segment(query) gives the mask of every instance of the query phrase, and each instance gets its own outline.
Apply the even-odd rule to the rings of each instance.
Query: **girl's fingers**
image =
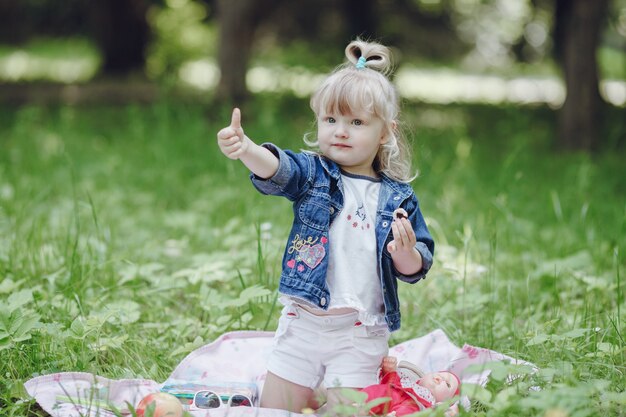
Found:
[[[217,136],[219,140],[226,140],[233,137],[238,137],[237,132],[231,127],[227,127],[222,129],[218,132]]]
[[[392,222],[392,232],[394,239],[389,245],[393,244],[392,249],[394,249],[389,251],[391,252],[396,251],[401,249],[404,248],[405,244],[403,240],[403,237],[399,227],[395,221],[393,224]]]
[[[409,242],[410,243],[414,244],[416,240],[416,238],[415,233],[411,224],[407,219],[402,219],[401,222],[403,225],[407,235]]]
[[[397,220],[393,223],[392,228],[393,232],[394,230],[394,239],[399,241],[400,245],[404,245],[406,243],[407,239],[406,232],[403,224],[401,220]]]
[[[219,147],[223,154],[232,159],[237,159],[234,154],[237,152],[241,149],[242,145],[241,141],[236,140],[232,141],[233,140],[228,140],[227,142],[226,140],[221,142]]]
[[[241,146],[241,142],[236,142],[231,145],[224,148],[230,156],[233,156],[234,153],[241,150],[242,144]]]
[[[411,225],[409,221],[405,219],[398,219],[392,223],[392,231],[394,239],[396,248],[412,248],[415,243],[415,235]]]
[[[228,137],[221,140],[221,145],[224,146],[230,146],[237,143],[241,143],[241,141],[239,137],[237,136],[230,136],[232,137]]]
[[[405,247],[409,246],[409,238],[407,234],[405,226],[401,220],[399,223],[398,228],[399,234],[401,241],[401,245]]]
[[[243,150],[242,149],[238,149],[238,150],[234,152],[229,156],[233,159],[239,159],[239,158],[243,152]]]

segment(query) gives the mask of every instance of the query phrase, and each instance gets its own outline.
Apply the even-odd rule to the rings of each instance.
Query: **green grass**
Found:
[[[60,371],[87,371],[111,378],[138,377],[163,381],[186,354],[229,330],[275,328],[278,312],[274,303],[282,251],[291,221],[289,202],[255,193],[241,164],[223,158],[215,143],[215,132],[230,121],[230,108],[161,103],[146,107],[41,107],[3,108],[0,114],[0,415],[43,415],[23,391],[22,383],[33,376]],[[401,285],[404,327],[392,336],[392,345],[441,327],[455,343],[487,347],[536,364],[542,371],[507,385],[499,371],[481,394],[472,415],[498,416],[559,415],[578,416],[625,415],[625,351],[624,254],[626,247],[626,197],[624,153],[616,147],[601,155],[559,154],[548,146],[554,133],[553,115],[544,109],[476,107],[429,107],[406,104],[405,116],[415,135],[415,159],[422,175],[413,183],[437,244],[436,263],[428,279],[413,286]],[[302,135],[312,120],[305,102],[289,98],[263,97],[243,109],[243,127],[258,142],[269,140],[293,149],[303,148]],[[617,116],[606,139],[623,136],[624,126]]]

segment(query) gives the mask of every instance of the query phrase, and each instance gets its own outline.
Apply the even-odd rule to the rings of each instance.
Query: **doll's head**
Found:
[[[324,114],[342,115],[367,114],[382,121],[384,141],[380,146],[373,163],[374,170],[397,180],[405,182],[412,180],[410,148],[402,135],[398,125],[398,119],[400,107],[398,93],[387,76],[392,70],[391,54],[388,48],[380,44],[357,39],[349,44],[345,50],[347,62],[335,69],[322,83],[311,98],[310,105],[317,118]],[[307,144],[314,147],[318,147],[318,140],[304,139]]]
[[[460,380],[457,375],[449,371],[442,371],[438,372],[425,373],[417,383],[419,385],[429,390],[433,395],[436,402],[441,402],[452,398],[460,393]]]

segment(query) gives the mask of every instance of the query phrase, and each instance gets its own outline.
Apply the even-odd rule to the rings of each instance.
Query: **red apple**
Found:
[[[143,417],[150,405],[154,403],[154,408],[152,417],[183,417],[183,408],[181,402],[174,396],[170,394],[161,392],[148,394],[140,401],[136,408],[136,413],[138,417]],[[149,417],[147,413],[144,417]]]

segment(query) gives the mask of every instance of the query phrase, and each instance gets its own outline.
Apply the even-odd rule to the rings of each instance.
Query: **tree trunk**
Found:
[[[217,0],[219,25],[218,65],[220,70],[220,80],[216,93],[216,99],[236,104],[243,102],[248,98],[249,94],[246,84],[246,75],[253,46],[255,33],[261,22],[268,18],[284,0]]]
[[[95,38],[103,55],[102,73],[109,75],[122,75],[137,71],[143,71],[145,64],[145,50],[149,40],[150,32],[146,18],[147,4],[145,0],[99,0],[91,2],[91,17],[94,24]]]
[[[218,0],[219,31],[218,62],[220,73],[220,81],[216,93],[217,99],[226,100],[234,104],[238,104],[247,98],[248,94],[246,83],[246,74],[248,68],[253,38],[256,27],[254,14],[255,6],[255,0]]]
[[[609,0],[556,0],[554,37],[556,56],[564,75],[566,90],[566,99],[559,113],[557,145],[561,148],[575,150],[592,150],[600,147],[602,133],[602,110],[605,104],[599,93],[599,79],[596,55],[604,20],[608,9]]]
[[[341,2],[342,12],[344,17],[347,35],[346,44],[358,36],[367,40],[377,40],[378,17],[379,15],[377,8],[377,1],[373,0],[345,0]]]
[[[27,29],[24,24],[25,18],[25,14],[24,7],[18,1],[4,1],[0,0],[0,43],[15,44],[24,41],[27,36]]]

